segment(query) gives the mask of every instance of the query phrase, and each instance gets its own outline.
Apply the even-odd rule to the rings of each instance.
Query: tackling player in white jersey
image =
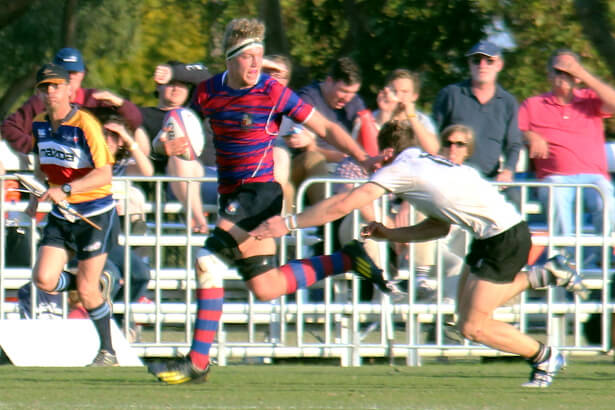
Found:
[[[390,229],[379,223],[372,223],[362,230],[362,236],[385,239],[397,242],[416,242],[436,239],[447,235],[451,225],[456,224],[471,232],[474,236],[458,288],[458,328],[465,337],[493,348],[522,356],[530,362],[532,370],[527,387],[548,387],[557,371],[565,365],[564,356],[554,348],[546,346],[511,325],[491,318],[493,311],[527,288],[543,288],[550,285],[564,286],[582,297],[587,295],[581,279],[560,255],[551,259],[543,266],[533,266],[526,272],[519,272],[527,262],[531,239],[527,224],[513,206],[487,181],[473,168],[455,164],[441,157],[430,155],[418,149],[412,128],[401,122],[388,122],[381,130],[378,136],[384,167],[372,175],[369,181],[349,192],[341,193],[325,200],[296,215],[272,217],[251,232],[257,239],[284,236],[289,230],[321,225],[340,218],[388,193],[398,194],[427,216],[425,220],[413,226]]]

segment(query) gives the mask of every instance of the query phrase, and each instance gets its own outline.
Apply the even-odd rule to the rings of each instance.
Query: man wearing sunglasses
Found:
[[[438,94],[433,107],[433,118],[440,131],[452,124],[463,124],[472,128],[475,134],[475,150],[467,162],[481,171],[484,176],[499,182],[512,182],[522,143],[517,121],[518,104],[515,98],[497,83],[497,77],[504,65],[500,47],[488,41],[480,41],[466,53],[472,78],[445,87]],[[519,189],[508,188],[505,195],[514,203],[519,205]],[[500,165],[500,157],[504,157],[504,162]]]
[[[519,124],[529,146],[529,155],[533,162],[537,178],[549,182],[557,183],[596,184],[604,194],[604,202],[595,189],[584,189],[583,194],[586,210],[591,210],[592,223],[596,233],[603,233],[603,209],[607,207],[611,221],[615,220],[613,188],[609,175],[606,158],[603,118],[610,117],[615,111],[615,89],[602,81],[591,73],[581,64],[579,56],[570,50],[561,49],[552,54],[547,64],[547,73],[552,91],[528,98],[521,104],[519,115]],[[560,187],[554,189],[552,198],[555,209],[555,234],[572,235],[575,231],[574,215],[576,190],[572,188]],[[580,83],[584,83],[584,88],[577,87]],[[542,200],[549,201],[546,194]]]

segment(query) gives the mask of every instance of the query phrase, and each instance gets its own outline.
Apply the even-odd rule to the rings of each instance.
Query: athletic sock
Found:
[[[528,280],[532,289],[542,289],[546,288],[551,285],[555,284],[555,279],[551,273],[542,265],[536,265],[529,267],[528,276]]]
[[[111,340],[111,328],[110,324],[111,316],[111,308],[105,300],[101,305],[93,309],[87,311],[97,330],[100,340],[100,349],[105,350],[115,355]]]
[[[535,355],[530,358],[529,361],[534,364],[537,364],[549,359],[551,355],[551,349],[550,347],[543,344],[543,343],[539,342],[539,348]]]
[[[352,262],[349,256],[341,252],[336,252],[330,255],[324,255],[298,260],[293,260],[284,265],[279,268],[286,278],[286,294],[291,294],[297,291],[297,289],[304,289],[329,276],[345,272],[352,270]]]
[[[58,292],[72,290],[76,290],[76,275],[70,273],[63,270],[60,275],[56,287],[52,290]]]
[[[196,295],[197,297],[197,318],[195,322],[193,341],[189,355],[194,366],[201,369],[205,369],[209,363],[209,352],[218,328],[218,324],[221,317],[224,297],[224,288],[208,288],[206,289],[197,289]]]

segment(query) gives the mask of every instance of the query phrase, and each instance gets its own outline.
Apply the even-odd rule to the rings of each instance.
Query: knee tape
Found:
[[[238,272],[242,277],[246,281],[251,279],[272,269],[277,267],[276,260],[274,255],[259,255],[237,260],[236,264]]]
[[[218,254],[221,258],[225,259],[227,263],[231,263],[240,258],[241,254],[238,248],[238,245],[234,238],[227,232],[217,227],[216,227],[212,233],[207,239],[205,243],[205,248],[209,249],[212,252]]]
[[[221,288],[223,285],[223,272],[228,269],[227,264],[214,253],[206,248],[202,248],[197,252],[196,263],[196,269],[198,285],[198,288],[202,289],[213,288]]]

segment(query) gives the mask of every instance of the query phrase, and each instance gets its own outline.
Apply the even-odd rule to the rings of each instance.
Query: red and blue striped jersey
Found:
[[[272,147],[283,116],[287,116],[297,123],[303,123],[312,115],[313,107],[305,102],[293,91],[283,86],[266,74],[261,74],[258,83],[249,89],[234,89],[226,85],[226,71],[199,84],[193,103],[193,108],[209,119],[214,136],[213,140],[216,151],[216,160],[218,168],[218,192],[222,194],[231,192],[241,184],[255,182],[269,182],[274,180]]]

